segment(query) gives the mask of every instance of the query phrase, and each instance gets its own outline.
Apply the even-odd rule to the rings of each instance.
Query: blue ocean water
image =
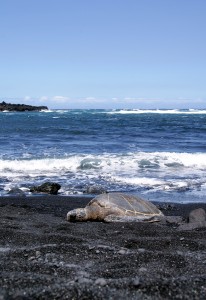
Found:
[[[30,186],[41,184],[49,180],[60,183],[62,187],[60,191],[60,195],[82,194],[87,186],[100,186],[109,191],[122,191],[142,196],[150,200],[184,202],[194,201],[205,202],[206,182],[206,111],[201,110],[53,110],[37,112],[0,112],[0,195],[5,195],[13,188],[20,188],[29,194],[28,190]]]

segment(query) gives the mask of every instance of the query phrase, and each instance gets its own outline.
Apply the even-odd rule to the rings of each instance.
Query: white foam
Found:
[[[113,177],[112,179],[117,182],[121,182],[126,184],[138,186],[144,187],[153,186],[153,187],[158,186],[165,184],[165,181],[159,180],[155,178],[140,177],[132,178],[126,177],[122,178],[119,176],[115,176],[117,177]]]
[[[67,113],[71,111],[69,110],[62,109],[60,110],[54,110],[54,112],[61,114]]]
[[[175,179],[177,178],[167,179],[161,178],[161,179],[146,177],[133,177],[131,178],[127,177],[115,176],[111,178],[114,182],[124,185],[127,185],[138,188],[145,188],[149,190],[154,189],[152,190],[167,191],[183,191],[196,189],[200,187],[204,187],[206,183],[206,178],[192,180],[187,178],[185,178],[181,180]]]
[[[47,113],[55,112],[53,111],[55,110],[47,109],[44,109],[40,110],[40,112]]]
[[[172,190],[182,190],[205,185],[206,181],[206,153],[183,153],[161,152],[137,152],[120,155],[114,154],[110,155],[106,153],[103,155],[76,155],[63,158],[28,159],[10,160],[0,160],[0,178],[6,178],[10,181],[4,184],[4,189],[7,190],[24,182],[28,184],[37,180],[54,178],[59,181],[64,182],[68,182],[74,186],[77,182],[95,184],[98,180],[102,180],[108,184],[119,184],[152,189],[169,191]]]
[[[206,114],[206,110],[201,110],[193,109],[185,110],[171,109],[167,110],[159,109],[153,110],[135,109],[130,110],[124,109],[120,110],[115,110],[107,112],[109,114]]]
[[[124,172],[130,172],[132,170],[137,170],[151,169],[159,167],[160,171],[172,170],[180,168],[185,169],[191,168],[194,170],[206,170],[206,153],[189,153],[155,152],[138,152],[134,153],[130,153],[122,155],[111,155],[107,154],[101,155],[76,155],[64,158],[25,159],[11,160],[0,159],[0,172],[20,172],[18,173],[32,172],[35,174],[39,172],[49,172],[70,171],[75,172],[80,170],[82,162],[86,161],[89,164],[97,169],[100,169],[107,172],[108,171],[118,170]]]

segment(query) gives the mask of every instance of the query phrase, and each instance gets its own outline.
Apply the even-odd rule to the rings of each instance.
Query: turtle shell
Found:
[[[110,193],[106,194],[103,194],[99,195],[92,200],[90,201],[89,206],[93,204],[95,202],[100,206],[103,208],[107,208],[107,209],[116,207],[120,209],[125,212],[125,215],[149,215],[147,216],[163,215],[162,213],[155,205],[148,201],[135,196],[122,193]]]

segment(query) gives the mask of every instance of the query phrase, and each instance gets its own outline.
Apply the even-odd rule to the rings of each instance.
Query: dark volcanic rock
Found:
[[[185,224],[180,225],[178,229],[181,230],[191,230],[201,228],[206,228],[206,214],[205,210],[201,208],[197,208],[197,209],[192,210],[189,214],[188,220],[189,222]]]
[[[38,193],[41,192],[39,193],[44,193],[56,195],[58,192],[58,191],[61,187],[58,183],[48,182],[45,183],[39,186],[35,186],[31,188],[30,189],[31,192],[36,193],[34,192]]]
[[[199,222],[206,221],[206,213],[204,209],[200,208],[197,209],[193,210],[192,210],[189,215],[189,221],[190,223],[194,223]]]
[[[48,107],[46,106],[35,106],[23,104],[15,104],[7,103],[3,101],[4,102],[0,103],[0,111],[17,111],[21,112],[26,111],[37,111],[44,110],[46,109],[47,111]]]
[[[107,189],[106,191],[103,187],[97,185],[95,186],[90,186],[86,187],[86,190],[85,188],[84,193],[89,194],[102,194],[107,193]]]
[[[20,189],[18,188],[11,188],[13,189],[9,190],[8,194],[12,196],[17,196],[26,197],[25,193]]]

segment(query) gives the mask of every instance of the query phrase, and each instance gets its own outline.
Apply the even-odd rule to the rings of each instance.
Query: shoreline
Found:
[[[66,214],[69,210],[79,207],[84,207],[91,199],[87,196],[72,196],[46,195],[44,196],[20,197],[0,197],[0,263],[1,267],[0,288],[0,299],[76,299],[115,299],[126,300],[147,299],[151,300],[168,299],[205,299],[206,289],[206,242],[205,238],[206,228],[202,228],[185,231],[178,231],[173,225],[163,226],[152,223],[119,223],[87,222],[71,223],[66,221]],[[171,203],[158,203],[164,214],[169,215],[181,215],[186,217],[192,209],[200,207],[206,209],[206,204],[198,203],[183,204]]]
[[[58,207],[65,210],[68,209],[68,211],[77,208],[84,207],[88,204],[90,200],[96,197],[98,195],[71,195],[67,196],[61,195],[54,195],[44,194],[46,195],[41,195],[23,196],[25,197],[19,196],[0,196],[0,206],[5,205],[23,206],[25,205],[32,208],[36,208],[36,209],[45,207],[44,210],[48,209],[48,214],[54,210]],[[190,211],[197,208],[203,208],[206,212],[206,202],[191,202],[183,203],[164,201],[166,202],[158,201],[154,201],[148,200],[157,206],[161,210],[162,210],[165,215],[180,215],[186,218]]]

